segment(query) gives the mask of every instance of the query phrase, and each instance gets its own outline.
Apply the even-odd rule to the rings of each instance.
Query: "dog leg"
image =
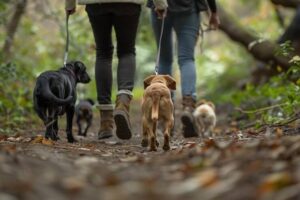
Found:
[[[170,150],[170,132],[172,128],[173,124],[172,122],[165,121],[164,124],[165,124],[164,131],[164,141],[163,150],[167,151]]]
[[[91,121],[87,121],[87,124],[83,133],[83,136],[86,137],[87,135],[87,131],[91,125]]]
[[[66,129],[67,139],[69,143],[77,142],[74,138],[72,132],[72,122],[74,114],[74,106],[69,106],[67,109],[67,122]]]
[[[82,133],[82,128],[80,120],[80,118],[77,118],[76,122],[78,127],[78,135],[80,135],[81,137]]]
[[[215,137],[212,126],[211,125],[208,129],[208,133],[210,137],[214,138]]]
[[[54,133],[55,141],[60,139],[58,135],[58,119],[56,118],[55,122],[53,124],[53,129]]]
[[[157,143],[156,145],[157,142],[156,137],[154,136],[156,136],[154,132],[152,131],[154,130],[149,129],[150,137],[150,151],[157,151]]]
[[[148,134],[147,129],[143,124],[143,137],[142,135],[143,138],[141,144],[142,147],[147,147],[148,145]]]

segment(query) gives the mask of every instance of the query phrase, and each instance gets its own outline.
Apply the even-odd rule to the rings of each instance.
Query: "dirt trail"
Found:
[[[96,140],[99,116],[96,112],[93,125],[90,130],[87,138],[76,138],[80,141],[75,144],[67,144],[63,130],[60,134],[61,140],[53,144],[34,143],[33,136],[44,130],[26,131],[15,137],[8,137],[0,136],[0,200],[27,199],[56,199],[149,199],[265,199],[300,199],[300,136],[291,133],[298,133],[298,129],[291,127],[272,128],[257,132],[251,129],[242,131],[223,123],[227,116],[220,116],[219,126],[216,130],[219,134],[217,138],[203,141],[199,138],[184,139],[180,134],[180,125],[178,121],[180,110],[176,115],[176,133],[171,142],[171,151],[165,152],[159,147],[158,152],[151,152],[140,146],[141,120],[140,105],[137,101],[133,106],[131,115],[134,135],[130,141],[124,141],[113,138],[101,141]],[[77,130],[74,125],[75,136]]]

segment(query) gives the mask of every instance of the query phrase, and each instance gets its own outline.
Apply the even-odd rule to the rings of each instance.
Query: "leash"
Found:
[[[200,28],[199,32],[201,40],[200,41],[200,50],[203,54],[204,50],[203,51],[204,40],[204,33],[207,32],[214,30],[208,27],[210,26],[206,24],[203,24],[209,28],[204,29],[202,25],[200,23]]]
[[[160,37],[159,36],[158,50],[156,60],[155,71],[155,75],[158,75],[158,69],[160,57],[161,48],[161,44],[163,33],[164,27],[165,17],[162,18],[161,28]]]
[[[67,12],[66,14],[66,43],[64,57],[64,67],[66,67],[68,57],[69,47],[69,27],[68,29],[69,16],[70,16]]]

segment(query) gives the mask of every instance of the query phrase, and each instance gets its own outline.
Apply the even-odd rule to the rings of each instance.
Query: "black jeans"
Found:
[[[112,62],[114,46],[112,40],[112,28],[114,28],[117,42],[117,55],[118,59],[117,76],[117,82],[118,90],[127,90],[132,91],[134,86],[134,78],[136,66],[135,55],[135,42],[141,9],[141,5],[130,3],[105,3],[101,4],[86,4],[86,11],[88,15],[93,32],[96,45],[96,59],[95,70],[97,94],[97,99],[99,104],[111,104],[112,76]]]

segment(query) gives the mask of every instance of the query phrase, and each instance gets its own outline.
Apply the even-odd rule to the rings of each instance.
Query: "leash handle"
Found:
[[[66,43],[64,57],[64,67],[66,67],[67,60],[68,60],[69,44],[69,30],[68,26],[69,22],[68,24],[69,20],[69,15],[71,14],[66,13]]]
[[[160,37],[159,36],[158,50],[156,60],[155,71],[155,75],[158,75],[158,69],[160,57],[161,48],[161,44],[163,33],[164,27],[165,17],[162,18],[161,28]]]

